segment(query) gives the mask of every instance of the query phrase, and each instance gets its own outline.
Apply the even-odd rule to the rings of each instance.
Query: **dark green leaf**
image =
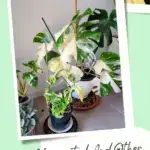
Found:
[[[107,84],[100,83],[100,95],[103,96],[107,96],[111,93],[112,89],[112,88],[110,84],[111,83]]]
[[[109,19],[112,20],[116,19],[116,10],[114,8],[110,14]]]
[[[44,39],[46,36],[46,34],[44,33],[40,33],[42,32],[39,33],[34,37],[33,42],[36,43],[44,43]]]
[[[109,17],[110,22],[111,26],[112,27],[116,29],[117,31],[117,22],[116,18],[117,20],[116,11],[115,9],[113,10],[112,11]]]
[[[36,43],[49,43],[50,41],[49,37],[44,33],[41,32],[39,33],[34,37],[33,42]]]
[[[106,37],[107,41],[107,45],[109,46],[112,42],[112,36],[111,27],[115,28],[116,30],[117,28],[117,21],[115,20],[116,18],[116,12],[115,8],[111,13],[109,17],[108,14],[106,10],[102,9],[95,9],[94,11],[94,15],[90,15],[88,19],[88,21],[95,21],[99,20],[100,21],[96,24],[91,25],[91,23],[89,26],[89,23],[87,29],[90,30],[97,29],[93,31],[99,31],[101,34],[99,45],[99,47],[103,47],[104,45],[104,41],[105,43],[104,37]]]
[[[38,37],[45,38],[46,36],[46,34],[45,33],[41,33],[41,32],[36,35]]]
[[[105,34],[107,42],[107,44],[108,46],[112,44],[112,39],[113,41],[112,36],[112,32],[110,28]]]
[[[102,9],[95,9],[93,13],[93,15],[90,15],[88,20],[90,21],[93,20],[103,20],[108,19],[108,14],[106,10]]]
[[[108,63],[119,61],[120,59],[119,55],[113,52],[103,52],[100,57],[100,59],[104,61],[105,62],[110,62]]]
[[[57,49],[61,48],[62,45],[64,41],[64,32],[58,39],[56,42],[56,47]]]
[[[98,47],[104,47],[104,35],[102,34],[100,38],[100,41],[98,45],[100,46]]]
[[[39,37],[35,37],[33,40],[34,43],[44,43],[44,40],[43,39]]]
[[[53,51],[49,51],[45,57],[44,58],[45,62],[47,63],[52,59],[56,57],[57,57],[61,56],[57,53]]]

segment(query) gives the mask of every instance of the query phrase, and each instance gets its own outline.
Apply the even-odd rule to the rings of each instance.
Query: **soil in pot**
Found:
[[[19,96],[19,103],[23,103],[27,101],[28,101],[28,97],[26,95],[25,97]]]
[[[82,101],[84,102],[82,102],[78,99],[76,99],[74,98],[73,108],[76,110],[87,110],[93,108],[97,105],[98,105],[99,101],[100,101],[97,97],[94,92],[92,92],[88,95],[89,96]]]
[[[81,81],[90,81],[94,79],[96,77],[92,74],[95,74],[93,70],[92,70],[89,72],[89,69],[84,69],[85,72],[87,72],[87,73],[84,73],[83,78],[82,76]],[[87,74],[88,72],[89,74]]]
[[[72,106],[70,104],[64,113],[63,116],[59,118],[55,117],[51,112],[50,117],[51,121],[53,128],[55,128],[57,130],[63,130],[67,128],[65,127],[67,127],[71,117],[72,110]]]

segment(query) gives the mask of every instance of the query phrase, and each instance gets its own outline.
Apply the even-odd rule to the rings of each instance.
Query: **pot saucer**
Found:
[[[51,125],[51,121],[50,117],[47,117],[47,118],[44,123],[43,129],[45,134],[59,134],[63,133],[76,132],[78,127],[78,124],[76,118],[72,115],[71,114],[71,118],[66,129],[64,130],[59,131],[59,130],[54,129]]]

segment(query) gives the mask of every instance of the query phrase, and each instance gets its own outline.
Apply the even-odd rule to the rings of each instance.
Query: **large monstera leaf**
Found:
[[[112,89],[117,93],[121,92],[121,77],[115,74],[114,71],[118,69],[120,69],[120,58],[118,54],[111,52],[103,52],[100,57],[100,60],[97,60],[97,61],[94,66],[95,73],[99,76],[100,80],[100,94],[101,96],[105,96],[109,95],[112,90]]]
[[[86,59],[88,54],[92,53],[94,49],[98,47],[99,46],[95,43],[98,42],[99,42],[100,37],[100,33],[95,31],[87,30],[82,26],[83,24],[84,23],[80,23],[83,18],[89,15],[93,15],[93,11],[89,8],[86,10],[81,15],[79,10],[76,15],[73,17],[72,21],[69,25],[65,27],[63,31],[58,38],[56,42],[56,48],[59,49],[68,49],[68,54],[71,49],[73,49],[74,49],[74,57],[76,61],[80,61],[82,62]],[[72,48],[70,49],[68,48],[67,47],[67,46],[70,42],[72,46]]]
[[[108,47],[112,42],[112,33],[111,28],[113,28],[117,30],[116,12],[115,8],[110,14],[110,15],[108,14],[106,10],[102,9],[95,9],[94,12],[94,14],[89,16],[88,21],[89,21],[88,24],[84,24],[84,25],[87,29],[96,31],[101,33],[100,41],[99,43],[99,47],[104,47],[104,40],[106,36],[106,38]]]

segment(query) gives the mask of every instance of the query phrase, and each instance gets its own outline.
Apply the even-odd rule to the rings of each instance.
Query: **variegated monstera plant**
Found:
[[[110,52],[103,52],[97,61],[95,56],[94,51],[98,46],[101,36],[101,32],[97,31],[98,30],[93,30],[94,25],[100,24],[100,20],[94,19],[96,20],[89,20],[85,18],[95,14],[89,7],[85,12],[81,13],[79,10],[72,19],[70,24],[66,25],[61,31],[53,36],[47,25],[45,26],[48,28],[49,34],[42,33],[38,33],[32,42],[41,43],[39,47],[37,52],[39,65],[43,59],[43,57],[48,66],[49,70],[55,73],[65,69],[69,70],[72,75],[71,77],[77,82],[81,79],[84,74],[90,74],[92,69],[94,72],[94,76],[100,78],[100,95],[102,96],[109,95],[112,89],[117,93],[121,91],[120,86],[121,88],[121,81],[120,77],[114,72],[120,68],[120,58],[117,54]],[[63,70],[60,75],[65,78],[71,80]],[[89,68],[89,72],[85,72],[85,68]],[[92,25],[91,30],[86,27],[89,26]]]

